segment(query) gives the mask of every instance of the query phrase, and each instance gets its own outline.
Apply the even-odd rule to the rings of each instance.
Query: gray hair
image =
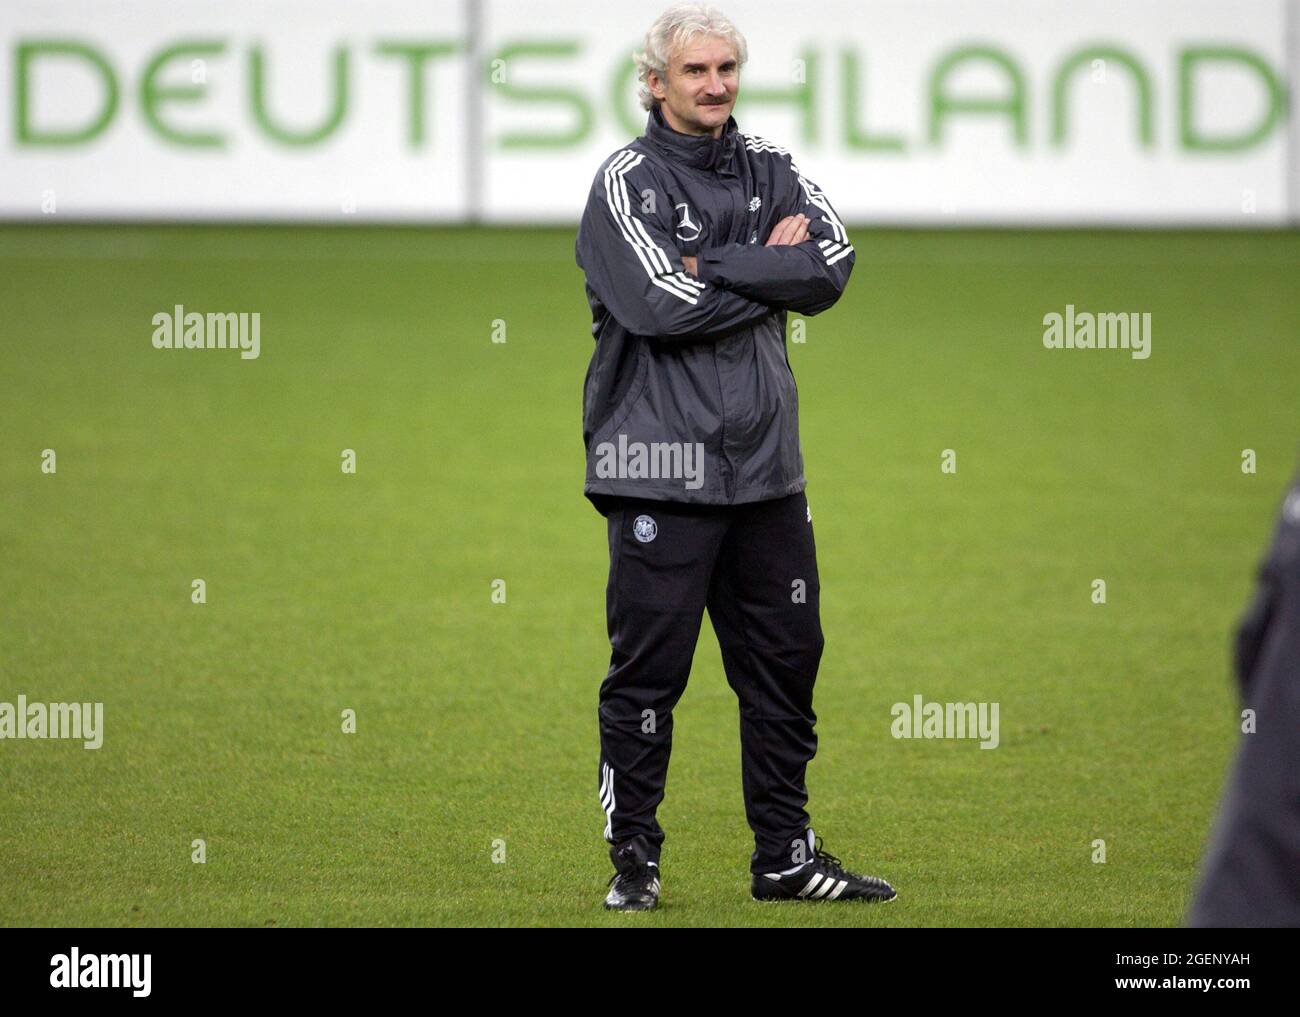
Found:
[[[677,3],[665,10],[646,33],[644,52],[633,54],[637,69],[637,77],[641,84],[638,90],[638,98],[643,109],[650,110],[657,101],[648,88],[648,74],[652,69],[662,80],[666,80],[669,58],[676,49],[699,36],[718,37],[730,42],[735,47],[738,69],[747,62],[747,44],[745,38],[728,18],[714,7],[696,3]]]

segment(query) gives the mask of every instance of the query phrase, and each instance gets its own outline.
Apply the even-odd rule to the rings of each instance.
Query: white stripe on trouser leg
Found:
[[[608,764],[602,764],[602,771],[604,778],[601,788],[601,804],[607,816],[607,821],[604,833],[605,839],[612,842],[612,817],[615,806],[614,785],[614,772]]]
[[[802,897],[807,896],[821,881],[823,877],[818,873],[814,873],[812,877],[806,885],[799,892],[797,896]]]
[[[837,898],[847,886],[847,881],[843,880],[840,880],[833,891],[827,895],[826,900],[833,900]]]
[[[610,839],[610,766],[606,763],[601,763],[601,808],[604,813],[604,839]]]
[[[607,825],[612,828],[612,817],[616,806],[616,802],[614,786],[614,772],[611,766],[609,776],[609,799],[608,820]]]

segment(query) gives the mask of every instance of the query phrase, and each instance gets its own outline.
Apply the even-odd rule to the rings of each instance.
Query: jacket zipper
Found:
[[[715,342],[712,346],[712,353],[718,386],[720,415],[720,449],[725,470],[723,487],[728,503],[734,498],[735,471],[734,466],[727,452],[725,440],[726,428],[726,408],[720,371],[717,360],[717,346]]]
[[[734,499],[736,480],[735,466],[726,450],[726,405],[717,354],[717,344],[713,343],[711,349],[718,386],[720,417],[720,449],[725,469],[723,489],[728,503]],[[733,189],[723,183],[733,213],[727,238],[733,242],[739,225],[741,236],[741,243],[749,228],[748,217],[741,214],[747,212],[747,204],[737,208]],[[753,188],[747,183],[749,175],[746,166],[738,175],[742,190],[747,191]],[[743,150],[737,153],[737,158],[744,160]],[[747,330],[752,342],[753,336],[753,328]],[[721,174],[716,174],[721,182]]]

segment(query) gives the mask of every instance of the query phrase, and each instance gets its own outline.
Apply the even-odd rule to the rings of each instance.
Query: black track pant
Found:
[[[823,647],[819,615],[819,585],[812,525],[804,493],[734,507],[619,499],[612,502],[608,517],[610,568],[607,590],[607,622],[613,657],[599,694],[600,754],[599,794],[607,817],[604,838],[614,845],[642,835],[656,861],[665,835],[654,814],[664,795],[672,738],[672,712],[686,686],[703,614],[706,606],[720,645],[728,682],[739,697],[743,787],[747,817],[757,842],[750,870],[766,872],[792,868],[793,842],[802,840],[809,824],[805,770],[817,747],[812,695]]]

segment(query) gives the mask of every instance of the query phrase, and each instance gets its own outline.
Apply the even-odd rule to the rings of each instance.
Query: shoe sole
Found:
[[[780,897],[766,897],[762,898],[751,895],[751,899],[756,902],[770,904],[793,903],[889,903],[898,900],[898,894],[896,893],[888,898],[861,897],[839,898],[829,901],[818,898]]]

